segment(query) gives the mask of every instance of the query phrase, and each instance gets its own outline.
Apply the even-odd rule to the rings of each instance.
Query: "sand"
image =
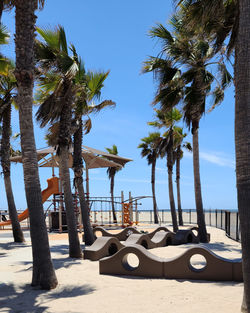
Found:
[[[78,260],[68,258],[68,243],[66,234],[49,235],[53,261],[59,283],[55,290],[49,291],[34,290],[30,285],[32,272],[32,258],[30,240],[27,231],[25,235],[27,240],[25,244],[14,244],[12,240],[10,231],[0,231],[0,312],[29,313],[70,313],[95,313],[99,312],[106,313],[155,313],[211,313],[216,312],[235,313],[240,311],[243,289],[243,283],[226,282],[189,281],[181,280],[154,279],[130,277],[119,277],[103,275],[99,275],[99,262],[92,262],[88,260]],[[207,246],[218,255],[232,259],[241,257],[240,244],[226,237],[224,231],[208,226],[208,230],[211,234],[211,242]],[[149,250],[155,255],[168,258],[177,256],[193,244],[178,246],[171,246]]]

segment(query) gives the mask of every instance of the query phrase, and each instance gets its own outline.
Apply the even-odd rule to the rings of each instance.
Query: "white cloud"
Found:
[[[166,172],[167,170],[167,168],[164,168],[156,167],[156,170],[162,172]]]
[[[213,163],[220,166],[229,167],[234,169],[235,167],[234,160],[214,154],[207,153],[203,152],[201,152],[200,155],[201,159],[205,160],[211,163]]]
[[[219,166],[228,167],[233,169],[235,168],[235,164],[234,160],[228,157],[222,156],[220,152],[206,153],[208,152],[200,152],[200,159],[204,160],[211,163],[215,164]],[[188,152],[187,151],[184,155],[189,158],[192,157],[192,153]]]

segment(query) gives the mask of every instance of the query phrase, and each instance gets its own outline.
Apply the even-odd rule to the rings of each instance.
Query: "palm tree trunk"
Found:
[[[2,16],[4,5],[4,1],[2,1],[4,0],[0,1],[0,26],[2,23]]]
[[[236,159],[236,169],[237,187],[238,207],[240,220],[243,268],[244,288],[244,295],[242,305],[242,312],[249,313],[250,311],[250,161],[250,106],[250,72],[247,70],[250,65],[250,48],[249,44],[250,40],[250,3],[246,0],[241,0],[239,3],[240,17],[238,34],[236,42],[235,57],[235,84],[236,96],[235,119],[235,137]]]
[[[2,116],[2,129],[1,152],[1,163],[3,171],[4,177],[5,188],[8,205],[9,215],[12,223],[12,227],[13,237],[15,242],[25,242],[24,237],[18,219],[18,215],[16,209],[12,188],[11,180],[10,175],[10,144],[11,122],[11,102],[5,110]]]
[[[179,145],[177,148],[176,165],[176,177],[177,195],[178,209],[178,213],[179,225],[182,226],[183,226],[182,210],[181,203],[180,185],[180,152],[181,148]]]
[[[156,199],[155,190],[155,174],[156,160],[153,160],[151,170],[151,181],[152,191],[153,203],[154,219],[154,223],[157,224],[159,223],[158,219],[158,215]]]
[[[169,195],[170,207],[172,220],[173,226],[173,231],[176,232],[178,231],[177,217],[176,214],[175,204],[173,191],[172,174],[172,169],[168,169],[168,181]]]
[[[15,17],[16,23],[15,46],[16,54],[16,67],[15,74],[17,81],[18,91],[17,102],[19,109],[19,117],[21,137],[22,158],[23,164],[24,178],[26,198],[28,206],[30,219],[30,232],[32,245],[33,263],[33,269],[32,286],[39,286],[43,289],[51,289],[57,286],[57,280],[51,258],[42,202],[42,198],[38,170],[38,166],[36,149],[34,136],[32,115],[33,95],[34,69],[34,35],[36,17],[34,13],[37,7],[37,0],[15,0],[16,13]]]
[[[176,232],[178,231],[178,226],[176,213],[174,197],[173,188],[172,171],[173,173],[173,134],[172,125],[169,132],[169,142],[167,150],[167,159],[168,177],[168,181],[169,195],[170,207],[172,219],[173,227],[173,231]]]
[[[92,226],[91,225],[89,213],[88,204],[85,198],[83,183],[82,170],[83,172],[83,163],[81,151],[83,149],[81,148],[82,142],[82,120],[80,117],[79,122],[79,127],[75,133],[74,134],[74,149],[73,158],[74,180],[74,184],[78,191],[79,197],[82,216],[82,219],[84,231],[84,235],[85,245],[91,245],[94,243],[95,239]]]
[[[199,155],[199,142],[198,133],[199,125],[199,121],[192,121],[192,125],[193,151],[193,161],[194,181],[195,193],[195,197],[197,216],[197,225],[198,223],[200,241],[204,243],[208,242],[207,241],[207,234],[205,221],[203,209],[203,206],[201,190],[200,174]]]
[[[110,186],[111,200],[112,206],[113,222],[116,223],[117,223],[117,219],[115,210],[114,201],[114,175],[112,175],[110,179]]]
[[[71,126],[72,108],[72,87],[71,82],[66,79],[64,81],[63,101],[63,105],[60,120],[59,133],[58,146],[58,150],[60,173],[62,181],[64,196],[64,200],[66,211],[66,216],[68,232],[69,244],[69,256],[73,258],[82,258],[82,253],[79,240],[77,228],[76,218],[74,210],[72,193],[70,181],[69,162],[69,148],[71,141],[71,137],[70,130]]]
[[[72,192],[70,182],[70,176],[68,164],[69,160],[69,151],[66,146],[62,146],[60,149],[59,157],[60,177],[62,181],[64,196],[64,200],[66,211],[66,216],[68,233],[69,245],[69,256],[72,258],[82,258],[82,253],[79,240],[76,221],[76,216],[74,210]]]

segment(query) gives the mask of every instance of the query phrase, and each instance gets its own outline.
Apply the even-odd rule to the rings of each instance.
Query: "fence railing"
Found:
[[[240,241],[240,228],[239,217],[238,212],[225,210],[204,210],[205,221],[207,226],[212,226],[220,229],[225,230],[227,236],[237,241]],[[103,225],[107,224],[112,223],[112,216],[110,210],[105,210],[105,209],[101,211],[99,210],[91,210],[92,221],[103,224]],[[137,215],[135,211],[133,213],[133,221],[137,221],[140,223],[146,223],[150,224],[154,223],[154,217],[153,210],[137,210]],[[182,214],[183,216],[183,224],[197,224],[197,215],[195,210],[189,209],[191,210],[183,210]],[[162,223],[167,223],[171,224],[172,222],[171,214],[170,210],[158,210],[160,221]],[[121,210],[117,210],[118,224],[121,219]]]
[[[240,228],[239,215],[237,211],[219,210],[204,210],[205,221],[207,226],[212,226],[221,229],[225,231],[227,236],[237,241],[241,240]],[[99,223],[103,225],[112,223],[112,217],[111,210],[103,206],[103,210],[96,210],[93,205],[93,208],[90,212],[92,222]],[[139,223],[145,223],[152,224],[154,221],[154,217],[153,210],[138,210],[133,212],[133,221],[137,221]],[[195,210],[189,209],[191,210],[183,210],[183,224],[197,224],[197,216]],[[158,210],[159,218],[161,223],[167,223],[171,224],[172,222],[171,214],[170,210]],[[122,213],[121,209],[116,210],[118,224],[122,222]],[[29,218],[21,223],[21,226],[29,228]],[[8,218],[9,218],[7,211],[0,211],[0,222],[2,218],[1,214]],[[48,225],[48,218],[45,219]]]
[[[225,230],[227,236],[239,242],[241,238],[240,232],[240,228],[239,215],[237,211],[219,210],[204,210],[205,221],[207,226],[212,226],[220,229]],[[183,210],[183,224],[197,224],[197,215],[195,210]],[[139,218],[139,222],[153,223],[153,210],[147,211],[143,211],[138,211]],[[162,223],[172,223],[171,214],[170,210],[159,210],[159,216]]]

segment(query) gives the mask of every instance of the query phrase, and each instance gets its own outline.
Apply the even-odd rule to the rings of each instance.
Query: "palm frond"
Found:
[[[84,121],[83,122],[83,130],[85,134],[88,134],[90,131],[92,127],[92,122],[90,118],[88,116],[88,119]]]

